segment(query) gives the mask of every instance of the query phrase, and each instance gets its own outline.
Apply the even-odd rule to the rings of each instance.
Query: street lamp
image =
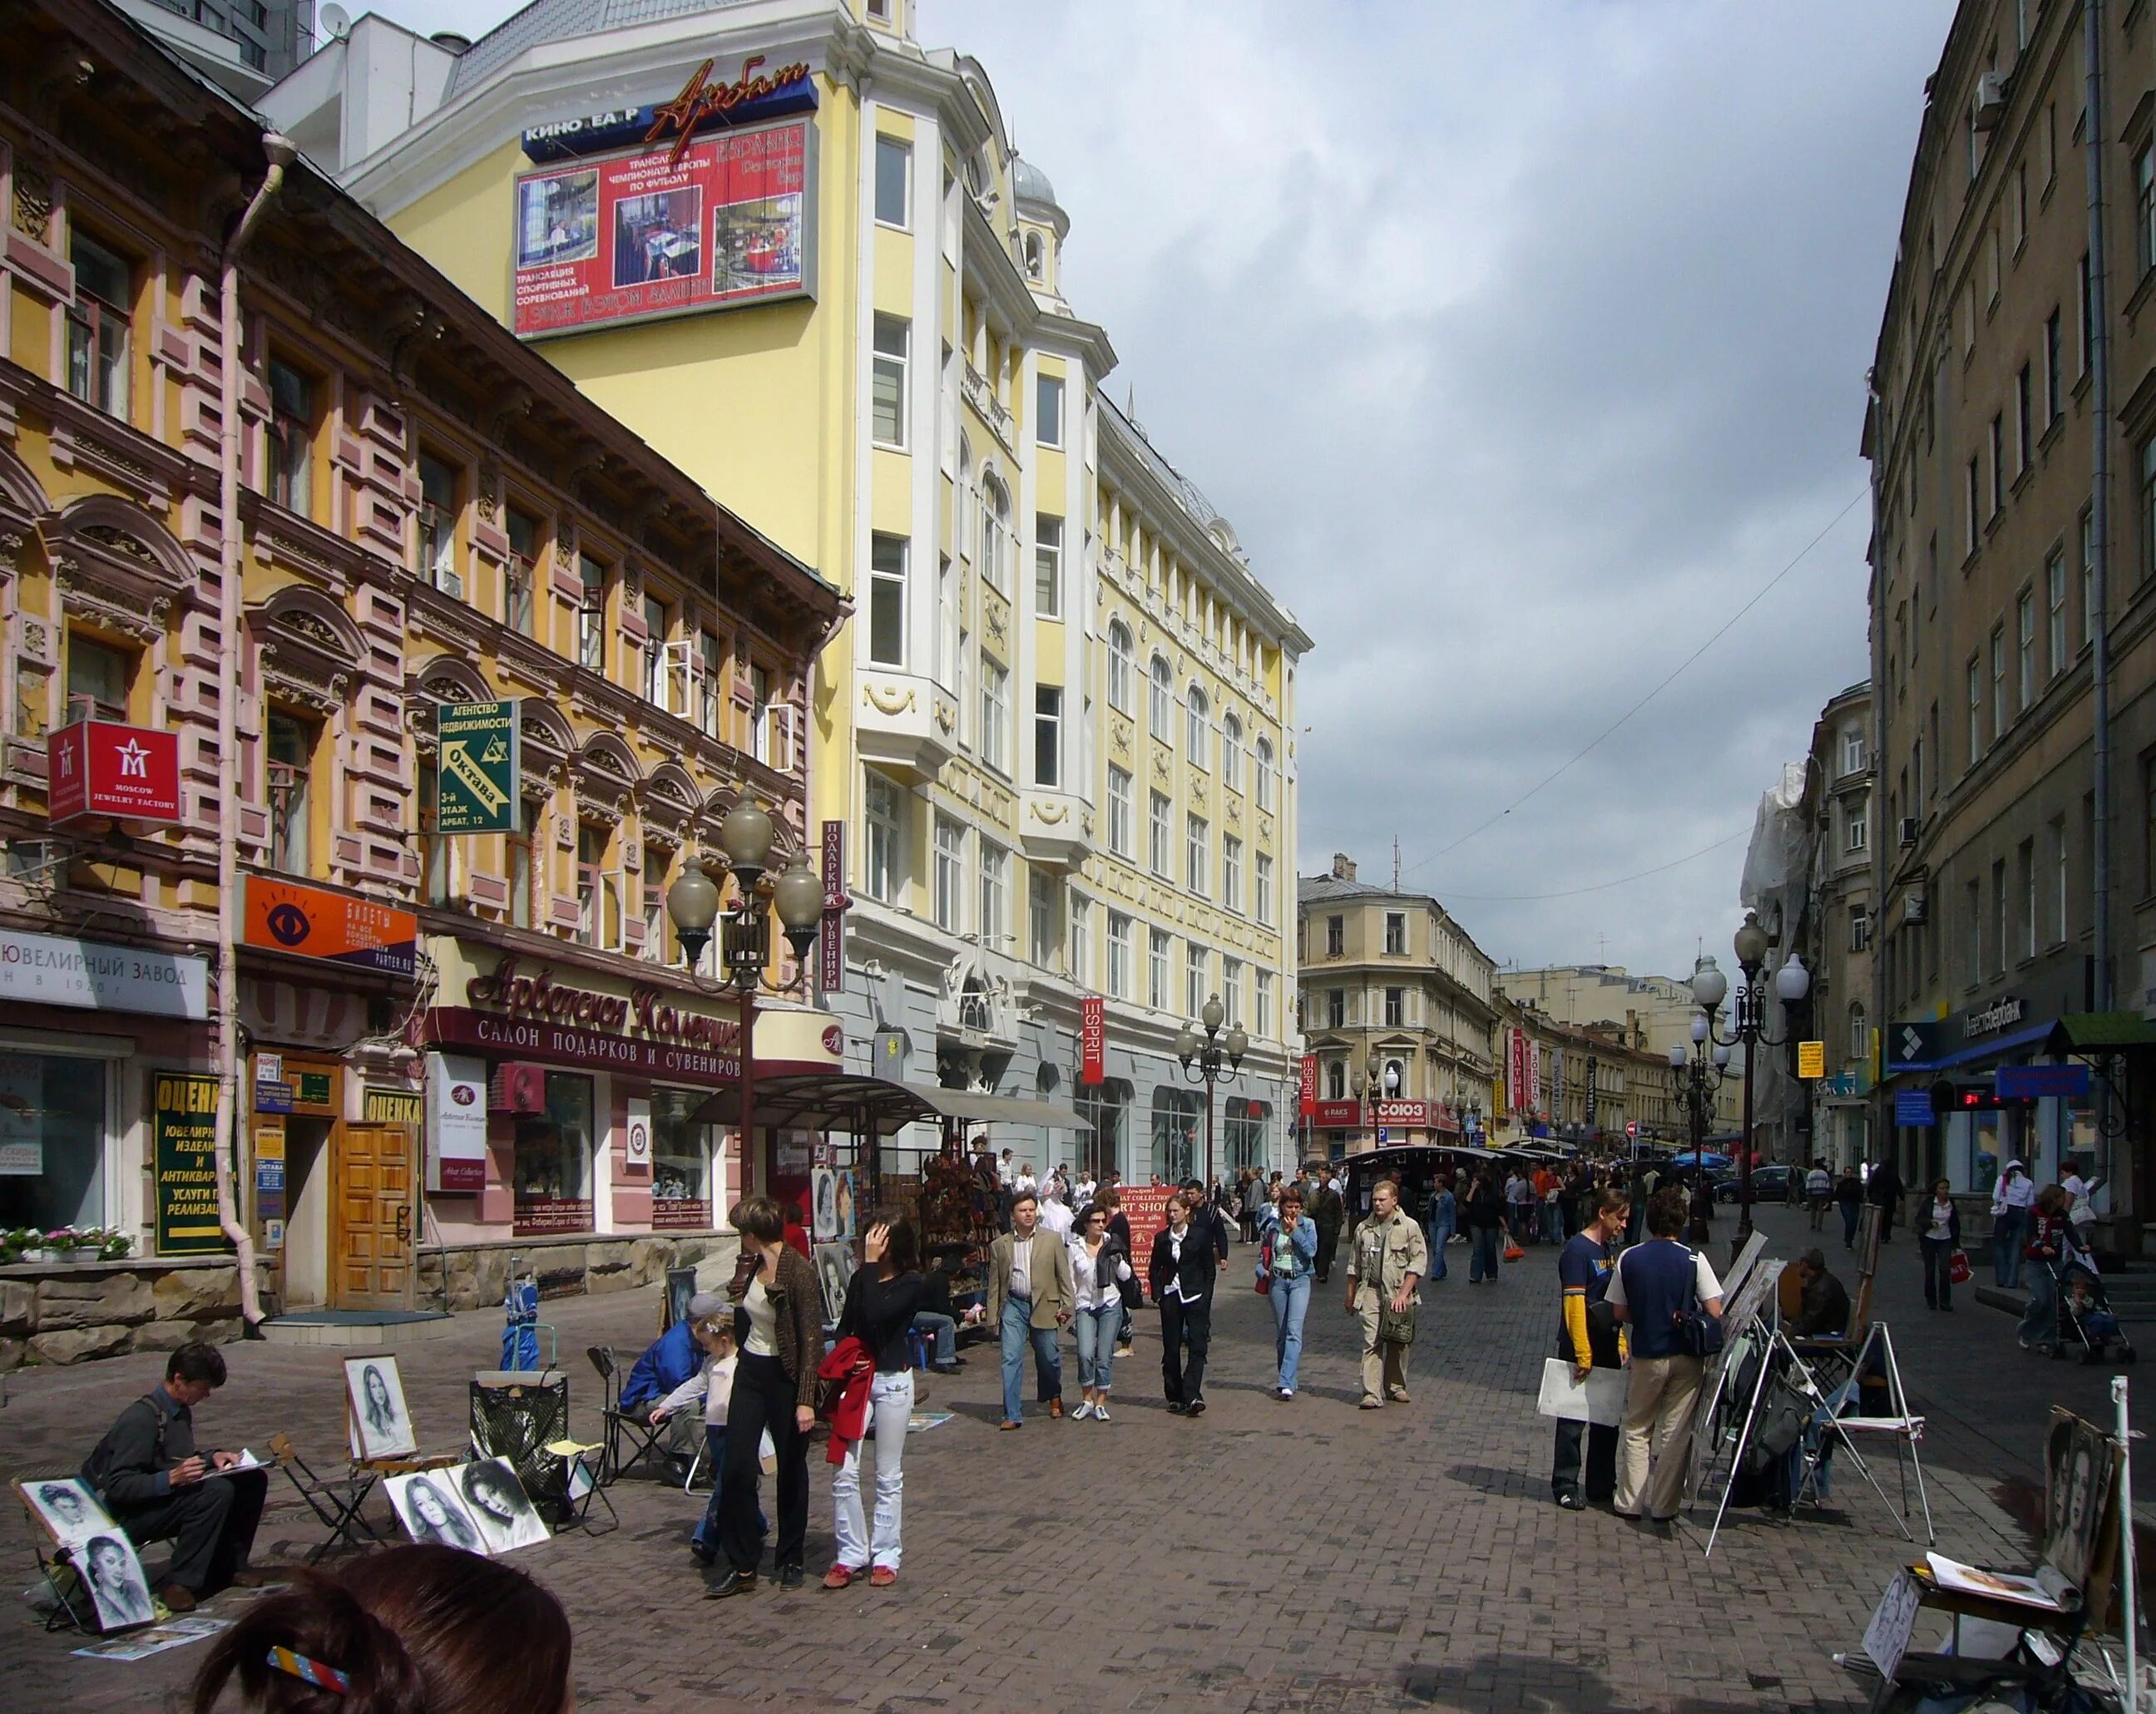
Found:
[[[718,842],[725,860],[715,866],[734,878],[736,903],[726,906],[721,885],[712,876],[713,859],[691,860],[666,893],[665,902],[692,979],[716,923],[721,921],[721,976],[713,988],[733,994],[738,1002],[740,1121],[746,1167],[754,1147],[753,1107],[755,1069],[753,1038],[756,998],[760,989],[783,993],[803,978],[808,947],[816,937],[825,905],[821,878],[799,858],[772,880],[767,871],[775,832],[769,813],[745,798],[730,811],[719,828]],[[763,974],[770,961],[769,915],[774,904],[784,933],[801,967],[792,985],[767,983]]]
[[[1669,1049],[1669,1063],[1677,1079],[1679,1096],[1685,1101],[1688,1130],[1696,1168],[1703,1170],[1701,1161],[1714,1098],[1727,1074],[1732,1051],[1728,1044],[1718,1043],[1707,1050],[1708,1024],[1704,1013],[1692,1019],[1691,1050],[1681,1044]]]
[[[1695,1043],[1713,1042],[1719,1054],[1741,1044],[1744,1051],[1743,1133],[1739,1170],[1740,1218],[1734,1244],[1738,1253],[1753,1231],[1751,1218],[1755,1049],[1786,1045],[1789,1037],[1774,1038],[1767,1033],[1767,993],[1762,979],[1767,953],[1774,942],[1758,921],[1757,911],[1748,910],[1732,943],[1743,979],[1736,992],[1732,1034],[1725,1037],[1715,1029],[1715,1020],[1729,985],[1711,957],[1700,958],[1691,986],[1702,1016],[1694,1023]],[[1809,992],[1810,978],[1799,957],[1793,952],[1774,974],[1774,994],[1785,1007],[1801,1002]]]
[[[1202,1183],[1209,1193],[1213,1182],[1214,1091],[1218,1081],[1237,1072],[1249,1047],[1248,1035],[1239,1025],[1221,1034],[1226,1013],[1217,993],[1208,998],[1196,1021],[1184,1024],[1177,1039],[1174,1049],[1185,1077],[1194,1085],[1202,1081],[1205,1088],[1204,1164]]]

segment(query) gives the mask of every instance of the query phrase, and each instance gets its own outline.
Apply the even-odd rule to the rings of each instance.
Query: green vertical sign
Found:
[[[437,706],[438,758],[434,830],[442,834],[472,834],[515,832],[518,826],[520,761],[518,702],[513,700]]]
[[[160,1070],[153,1075],[153,1132],[157,1249],[162,1255],[227,1252],[233,1248],[219,1222],[215,1173],[217,1079],[203,1075]]]

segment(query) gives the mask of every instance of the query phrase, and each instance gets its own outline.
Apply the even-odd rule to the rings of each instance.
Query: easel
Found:
[[[1722,1351],[1707,1361],[1691,1428],[1687,1474],[1680,1511],[1687,1511],[1699,1503],[1716,1451],[1713,1425],[1728,1383],[1731,1357],[1761,1320],[1785,1266],[1780,1260],[1758,1261],[1758,1252],[1764,1245],[1764,1235],[1755,1232],[1732,1275],[1742,1275],[1734,1288],[1725,1293],[1722,1321],[1724,1343]]]
[[[1900,1516],[1907,1530],[1908,1481],[1911,1465],[1914,1467],[1918,1498],[1925,1522],[1927,1545],[1935,1545],[1937,1539],[1916,1445],[1923,1434],[1924,1418],[1911,1414],[1887,1322],[1875,1321],[1867,1330],[1845,1379],[1820,1404],[1831,1425],[1861,1472],[1871,1477],[1851,1438],[1852,1432],[1891,1434],[1895,1439],[1901,1489]],[[1887,1379],[1891,1414],[1886,1417],[1843,1416],[1840,1406],[1861,1399],[1862,1377],[1875,1351]],[[1818,1504],[1817,1479],[1824,1458],[1824,1436],[1815,1451],[1807,1455],[1805,1471],[1794,1501],[1800,1504],[1807,1494]],[[1806,1376],[1815,1387],[1816,1377]]]
[[[72,1557],[71,1544],[56,1534],[29,1497],[25,1481],[18,1479],[11,1483],[30,1522],[32,1544],[41,1578],[54,1599],[54,1609],[44,1616],[44,1629],[49,1634],[69,1628],[83,1635],[106,1635],[83,1568]],[[87,1503],[96,1513],[100,1532],[125,1537],[121,1527],[91,1501]],[[66,1481],[65,1477],[46,1480]]]

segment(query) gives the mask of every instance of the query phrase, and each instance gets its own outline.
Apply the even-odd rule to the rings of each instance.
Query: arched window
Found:
[[[1327,1099],[1333,1101],[1343,1100],[1346,1096],[1346,1068],[1344,1061],[1336,1060],[1329,1062],[1327,1067]]]
[[[1221,725],[1220,754],[1220,772],[1223,786],[1228,788],[1240,790],[1243,730],[1240,719],[1232,713],[1224,715]]]
[[[1121,620],[1111,621],[1108,635],[1108,699],[1111,707],[1127,715],[1132,711],[1132,681],[1134,666],[1133,641],[1131,631]]]
[[[1256,740],[1254,750],[1255,793],[1257,808],[1263,812],[1272,808],[1272,783],[1274,767],[1274,749],[1269,738],[1261,736]]]
[[[959,444],[956,500],[958,515],[958,553],[961,559],[970,563],[974,558],[974,483],[973,459],[969,439],[962,434]]]
[[[1173,743],[1171,721],[1173,699],[1171,669],[1165,657],[1158,654],[1152,658],[1149,711],[1151,731],[1155,737],[1164,742]]]
[[[1192,765],[1202,768],[1208,767],[1209,702],[1201,688],[1194,682],[1188,688],[1186,701],[1188,750]]]
[[[1007,489],[996,475],[984,472],[982,480],[982,531],[980,568],[989,586],[1009,596],[1009,505]]]
[[[1037,233],[1028,233],[1024,240],[1024,268],[1029,277],[1035,280],[1045,280],[1045,253],[1041,236]]]
[[[1861,1003],[1852,1003],[1849,1009],[1849,1055],[1851,1059],[1866,1059],[1870,1052],[1868,1016],[1866,1008]]]

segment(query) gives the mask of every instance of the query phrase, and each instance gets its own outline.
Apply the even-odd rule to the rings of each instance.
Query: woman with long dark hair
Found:
[[[1495,1282],[1498,1277],[1500,1238],[1506,1211],[1505,1198],[1497,1182],[1494,1167],[1486,1167],[1475,1179],[1466,1203],[1466,1224],[1472,1240],[1470,1283]]]
[[[875,1373],[870,1388],[870,1430],[875,1446],[875,1501],[872,1536],[860,1499],[860,1464],[865,1440],[851,1442],[831,1481],[835,1514],[835,1560],[823,1584],[826,1589],[841,1589],[865,1573],[874,1587],[896,1583],[901,1557],[902,1455],[915,1395],[909,1336],[925,1291],[915,1227],[901,1211],[878,1209],[863,1239],[863,1265],[853,1273],[836,1330],[840,1338],[856,1337],[875,1354]]]

